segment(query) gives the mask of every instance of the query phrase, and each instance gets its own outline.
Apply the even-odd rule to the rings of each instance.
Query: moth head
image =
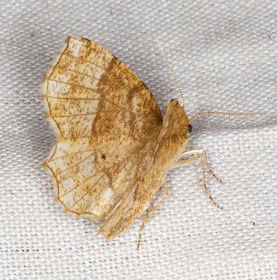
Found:
[[[166,110],[164,118],[164,126],[166,126],[170,127],[171,133],[176,133],[174,134],[181,136],[182,134],[185,138],[190,131],[190,127],[188,127],[189,121],[183,107],[180,104],[176,99],[172,99],[168,104]]]

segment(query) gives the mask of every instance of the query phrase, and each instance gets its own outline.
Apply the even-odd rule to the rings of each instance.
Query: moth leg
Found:
[[[137,250],[139,250],[140,245],[141,241],[141,237],[143,229],[144,229],[145,225],[153,215],[155,213],[166,198],[168,195],[168,191],[167,186],[165,181],[163,185],[162,184],[163,192],[163,196],[161,200],[156,204],[156,206],[151,209],[147,216],[143,219],[143,223],[140,229],[138,242],[137,246]]]
[[[198,153],[202,153],[204,158],[204,162],[206,166],[207,167],[209,172],[215,179],[221,183],[223,183],[222,180],[221,180],[215,175],[211,169],[207,159],[207,155],[205,149],[201,148],[197,149],[184,152],[183,155],[184,156],[186,156],[192,154]]]
[[[205,164],[202,158],[203,157],[193,157],[195,158],[185,159],[187,160],[182,160],[176,163],[175,167],[179,167],[193,162],[200,161],[200,162],[202,166],[202,180],[199,182],[202,182],[204,188],[207,195],[210,199],[211,201],[214,205],[222,210],[225,210],[215,202],[210,193],[206,185],[205,167]]]

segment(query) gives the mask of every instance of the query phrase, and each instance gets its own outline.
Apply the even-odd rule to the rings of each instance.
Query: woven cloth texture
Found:
[[[276,176],[277,152],[277,95],[276,91],[277,3],[271,0],[228,1],[192,0],[156,1],[152,0],[76,1],[54,1],[48,0],[14,1],[0,0],[0,124],[0,279],[178,279],[277,279],[277,251],[276,247],[277,207]],[[140,252],[136,247],[141,220],[137,220],[129,230],[109,243],[97,233],[99,225],[86,218],[78,218],[64,212],[62,207],[54,201],[55,189],[52,180],[44,171],[42,165],[55,141],[55,136],[46,118],[41,95],[41,87],[44,76],[68,35],[85,37],[98,43],[110,51],[131,69],[151,90],[163,112],[167,103],[173,98],[179,98],[178,89],[164,61],[154,37],[158,37],[177,76],[185,97],[185,108],[188,116],[204,111],[247,112],[264,111],[269,114],[262,116],[239,117],[233,116],[204,116],[194,121],[188,149],[205,148],[211,167],[223,184],[208,176],[207,184],[213,197],[226,211],[222,211],[210,203],[201,185],[192,184],[201,178],[201,165],[196,163],[169,172],[167,178],[169,196],[148,223],[143,233]],[[154,201],[158,201],[163,194],[158,193]]]

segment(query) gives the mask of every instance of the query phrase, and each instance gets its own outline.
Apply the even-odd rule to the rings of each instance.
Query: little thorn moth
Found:
[[[191,121],[200,115],[211,114],[242,115],[255,115],[259,113],[242,114],[238,113],[208,112],[200,113],[189,119],[182,107],[175,98],[168,103],[164,116],[161,115],[159,106],[148,88],[133,72],[107,50],[92,41],[79,37],[68,37],[62,50],[47,73],[43,86],[43,97],[45,101],[49,119],[55,129],[57,140],[47,160],[44,164],[57,184],[57,199],[64,207],[66,211],[81,215],[87,215],[96,221],[102,221],[102,225],[99,231],[107,240],[111,240],[129,228],[148,208],[153,197],[159,189],[163,189],[163,198],[151,209],[143,220],[139,240],[145,224],[159,207],[168,194],[165,178],[168,171],[177,167],[193,162],[200,162],[202,167],[202,183],[208,196],[214,205],[221,208],[210,195],[205,183],[206,170],[216,179],[220,181],[213,173],[208,163],[205,149],[186,151],[188,136],[192,129]],[[180,87],[174,73],[168,63],[168,65],[180,90]],[[196,155],[192,158],[182,159],[189,155]],[[164,59],[168,62],[161,47]]]

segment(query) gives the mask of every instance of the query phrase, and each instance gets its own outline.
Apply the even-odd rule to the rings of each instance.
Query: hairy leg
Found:
[[[163,192],[164,193],[162,198],[149,212],[147,216],[143,219],[143,223],[140,229],[138,242],[137,246],[137,250],[139,250],[140,245],[141,241],[141,237],[143,229],[144,229],[145,225],[153,215],[155,213],[166,198],[168,195],[168,191],[167,186],[165,181],[163,185],[162,184]]]
[[[214,205],[222,210],[224,210],[223,208],[216,203],[209,192],[209,191],[206,185],[205,167],[205,163],[203,159],[200,157],[193,157],[195,158],[185,159],[187,160],[182,160],[176,163],[175,167],[179,167],[190,163],[199,161],[201,163],[202,167],[202,180],[199,182],[202,182],[203,186],[208,197],[209,197],[211,201]]]
[[[205,149],[201,148],[197,149],[184,152],[183,155],[184,156],[185,156],[197,153],[201,153],[203,154],[204,162],[206,166],[207,167],[209,172],[215,179],[221,183],[222,183],[222,180],[221,180],[215,175],[211,169],[209,163],[208,165],[207,156]]]

